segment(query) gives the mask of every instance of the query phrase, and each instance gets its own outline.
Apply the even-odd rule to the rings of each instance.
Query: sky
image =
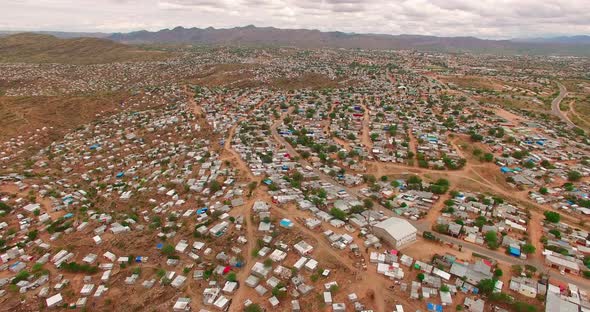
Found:
[[[146,29],[152,31],[179,26],[204,28],[208,27],[223,28],[251,25],[284,28],[299,28],[362,33],[434,35],[439,36],[473,36],[481,38],[498,39],[553,36],[562,35],[590,35],[590,0],[378,0],[132,0],[0,0],[0,30],[37,30],[95,32],[126,32]]]

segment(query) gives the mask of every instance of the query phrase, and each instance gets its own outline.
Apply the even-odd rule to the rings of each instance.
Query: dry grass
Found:
[[[584,129],[590,130],[590,102],[583,101],[581,102],[577,101],[573,101],[570,105],[570,111],[568,112],[568,116],[575,124]]]
[[[89,96],[47,96],[25,97],[0,97],[0,118],[3,122],[0,133],[0,139],[5,139],[16,135],[23,134],[36,129],[46,127],[52,127],[59,132],[63,130],[73,129],[83,124],[91,121],[95,119],[97,114],[105,115],[120,110],[120,103],[126,99],[128,95],[124,93],[116,93],[114,94],[100,94]]]
[[[339,80],[332,80],[322,75],[316,74],[307,74],[300,77],[292,79],[277,79],[271,82],[271,86],[286,90],[290,90],[308,88],[316,89],[331,88],[335,88],[342,87]]]
[[[450,83],[455,85],[461,88],[466,89],[498,91],[502,91],[502,84],[489,78],[477,76],[465,76],[461,77],[453,76],[445,76],[439,78],[446,83]]]
[[[148,51],[104,39],[90,38],[62,39],[47,35],[27,34],[18,34],[11,36],[0,38],[0,62],[18,63],[56,63],[79,64],[90,64],[133,61],[146,61],[161,60],[170,56],[170,54],[158,51]]]

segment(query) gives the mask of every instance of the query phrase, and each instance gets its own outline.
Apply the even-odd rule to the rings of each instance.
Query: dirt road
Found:
[[[567,90],[564,85],[558,82],[556,82],[559,88],[559,94],[552,102],[552,110],[553,114],[559,117],[563,121],[571,127],[576,127],[576,125],[569,119],[565,113],[561,111],[560,106],[560,105],[562,101],[568,94]]]

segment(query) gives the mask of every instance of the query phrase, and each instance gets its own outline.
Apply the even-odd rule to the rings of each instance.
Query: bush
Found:
[[[439,233],[446,234],[448,233],[448,228],[450,227],[446,224],[436,224],[434,228],[435,231]]]
[[[436,238],[432,233],[428,231],[424,231],[423,233],[423,237],[428,240],[436,240]]]
[[[436,194],[445,194],[448,190],[450,186],[450,182],[448,180],[444,179],[439,179],[433,184],[432,184],[430,188],[431,192],[435,193]]]
[[[488,295],[492,294],[494,289],[495,289],[496,280],[492,279],[482,279],[477,285],[477,287],[482,294]]]
[[[530,304],[523,302],[515,302],[512,306],[515,312],[533,312],[537,311],[537,308],[534,306]]]
[[[272,267],[272,263],[273,263],[271,259],[265,259],[264,262],[264,266],[267,267]]]
[[[422,180],[417,176],[412,176],[408,178],[407,183],[410,184],[421,184],[422,182]]]
[[[521,247],[521,251],[526,254],[531,254],[535,253],[536,249],[534,246],[528,243],[526,244],[525,244]]]
[[[261,307],[257,304],[253,303],[244,308],[244,312],[261,312],[263,311]]]
[[[573,171],[569,171],[567,175],[569,181],[574,181],[572,182],[579,181],[582,177],[582,175],[577,171],[571,170]]]
[[[163,247],[161,250],[162,254],[163,254],[169,257],[174,256],[176,252],[174,246],[168,244],[164,246]]]
[[[86,264],[79,264],[75,262],[72,262],[68,263],[64,263],[59,267],[65,271],[72,273],[79,273],[94,274],[98,272],[98,266],[93,266]]]
[[[552,223],[558,223],[560,220],[560,214],[556,212],[550,211],[546,211],[544,212],[545,220]]]
[[[499,278],[502,276],[503,276],[503,271],[500,269],[496,269],[494,272],[494,277]]]
[[[425,278],[425,275],[422,273],[420,273],[417,275],[417,279],[422,282]]]
[[[209,185],[209,190],[210,188],[211,193],[215,193],[220,190],[221,190],[221,185],[218,181],[214,180],[212,181],[211,181]]]
[[[470,136],[470,137],[472,140],[473,141],[481,141],[483,140],[483,136],[480,134],[473,132],[472,132]]]
[[[237,278],[236,273],[232,272],[231,272],[227,274],[226,279],[227,280],[231,282],[236,282],[237,280]]]
[[[20,282],[21,281],[26,280],[30,277],[30,273],[28,271],[24,271],[24,270],[16,274],[15,278],[13,279],[11,283],[14,284],[16,284]]]
[[[345,221],[347,217],[347,215],[345,212],[338,208],[335,207],[330,210],[330,214],[336,218],[337,219]]]
[[[484,241],[485,240],[487,244],[490,249],[497,249],[498,247],[498,242],[497,233],[493,231],[489,231],[485,233]]]

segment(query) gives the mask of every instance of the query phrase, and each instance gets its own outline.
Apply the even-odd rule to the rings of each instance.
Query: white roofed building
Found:
[[[383,240],[391,244],[394,248],[399,249],[416,241],[417,229],[406,220],[400,218],[392,217],[373,225],[373,234]]]

